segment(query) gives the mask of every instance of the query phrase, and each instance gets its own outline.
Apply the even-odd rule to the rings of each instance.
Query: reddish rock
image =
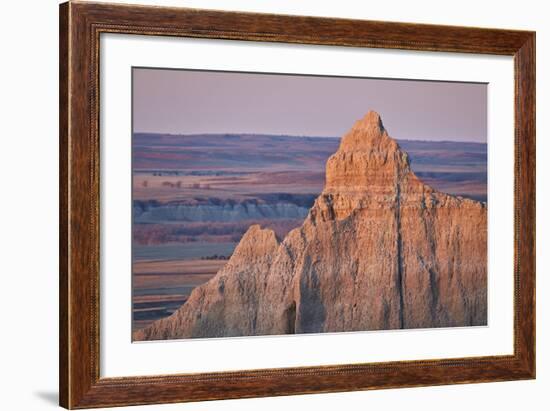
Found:
[[[134,334],[136,340],[255,335],[485,325],[487,321],[487,211],[483,203],[437,192],[420,181],[411,170],[407,155],[387,133],[378,114],[371,111],[343,137],[339,149],[327,162],[325,189],[317,199],[302,227],[292,230],[280,244],[271,230],[263,230],[257,225],[250,227],[228,262],[213,279],[193,291],[188,301],[173,314]]]

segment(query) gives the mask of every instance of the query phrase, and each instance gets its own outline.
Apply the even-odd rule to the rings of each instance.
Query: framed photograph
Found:
[[[535,32],[153,7],[70,2],[60,5],[60,404],[69,409],[528,379],[535,378]]]

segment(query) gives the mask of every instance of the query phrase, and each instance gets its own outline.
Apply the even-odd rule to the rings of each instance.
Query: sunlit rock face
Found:
[[[272,231],[252,225],[244,235],[230,260],[210,281],[194,290],[186,303],[172,315],[136,332],[134,336],[137,340],[258,335],[486,325],[487,318],[487,211],[484,203],[440,193],[421,182],[411,170],[408,156],[388,134],[379,115],[371,111],[358,121],[342,139],[338,150],[327,160],[325,188],[309,212],[302,226],[291,231],[281,242]]]

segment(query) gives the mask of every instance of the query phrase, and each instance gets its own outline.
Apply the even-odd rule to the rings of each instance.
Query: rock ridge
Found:
[[[424,328],[485,325],[487,321],[486,224],[486,204],[438,192],[426,185],[412,172],[407,154],[387,132],[379,115],[371,110],[343,136],[339,148],[327,161],[325,187],[310,210],[302,226],[293,230],[279,243],[273,231],[253,226],[246,232],[230,260],[210,281],[194,290],[187,302],[173,314],[134,334],[135,340],[353,331],[406,328]]]

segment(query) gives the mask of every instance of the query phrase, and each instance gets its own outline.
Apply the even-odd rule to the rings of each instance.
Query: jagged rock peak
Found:
[[[387,145],[393,145],[397,146],[395,142],[389,136],[385,129],[380,115],[374,111],[369,111],[364,117],[356,121],[354,125],[351,129],[342,139],[340,146],[339,151],[369,151],[373,149],[381,149],[394,148]]]
[[[383,132],[384,128],[383,123],[379,113],[370,109],[361,120],[356,121],[354,128],[357,127],[370,128],[377,129]]]
[[[343,136],[340,146],[337,152],[331,156],[327,162],[325,192],[334,192],[343,193],[351,190],[356,191],[383,192],[394,191],[397,183],[405,176],[411,173],[409,160],[407,153],[401,150],[397,142],[389,136],[383,125],[380,115],[373,111],[369,111],[362,119],[358,120],[348,133]]]
[[[274,231],[270,229],[262,229],[258,223],[250,226],[243,236],[240,242],[236,248],[233,255],[238,258],[242,256],[249,258],[252,256],[262,256],[267,255],[275,251],[279,245],[279,242]]]

